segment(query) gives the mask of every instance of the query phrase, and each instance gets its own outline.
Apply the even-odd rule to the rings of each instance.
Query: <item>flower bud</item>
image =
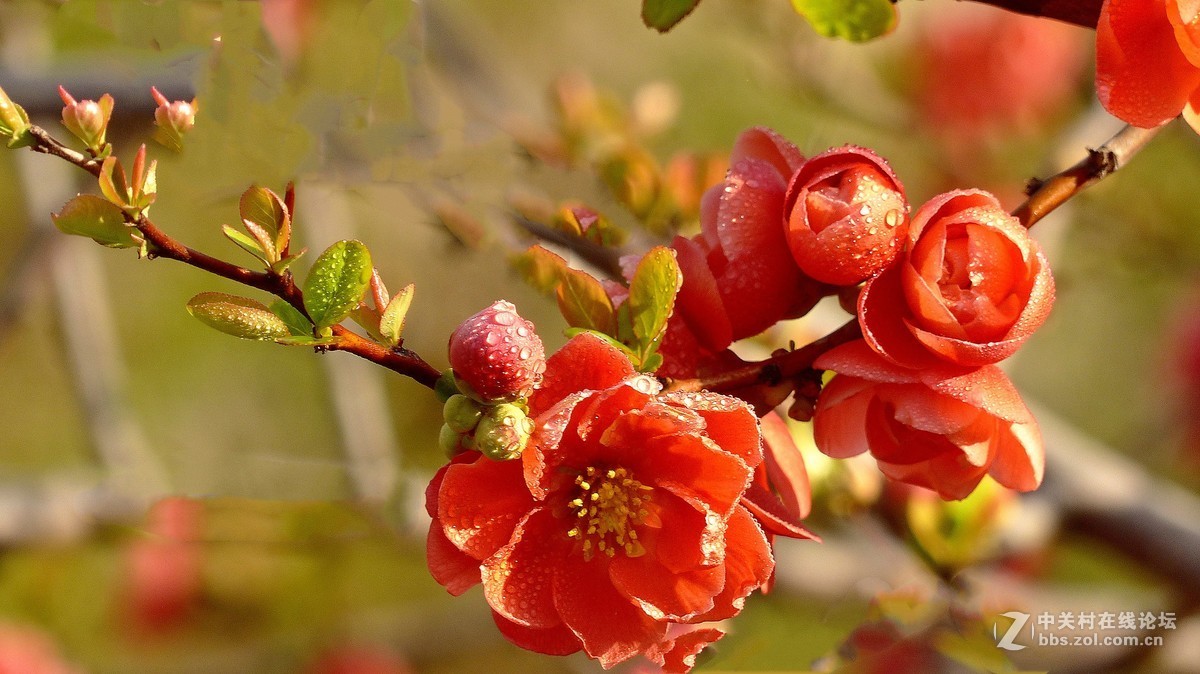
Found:
[[[804,272],[816,280],[835,285],[854,285],[880,272],[896,258],[908,227],[908,206],[902,186],[884,160],[868,150],[851,146],[832,149],[806,161],[792,177],[785,201],[787,239],[795,261]]]
[[[457,454],[463,449],[461,441],[463,436],[448,425],[443,424],[440,429],[438,438],[439,446],[445,453],[448,458],[451,458]]]
[[[23,108],[11,100],[5,91],[0,87],[0,136],[11,138],[10,146],[22,138],[31,126],[29,119]]]
[[[501,404],[490,408],[476,426],[474,436],[475,448],[493,460],[506,460],[518,458],[527,444],[534,428],[533,422],[521,408],[513,404]]]
[[[195,99],[189,102],[180,100],[170,101],[153,86],[151,92],[157,107],[154,114],[156,125],[160,128],[159,139],[167,146],[177,149],[181,148],[183,135],[192,129],[195,123],[195,115],[198,110],[198,106]]]
[[[434,390],[438,400],[444,403],[448,401],[451,397],[460,393],[460,391],[453,370],[445,370],[435,383]]]
[[[469,318],[455,330],[449,341],[449,360],[460,385],[470,389],[469,393],[481,401],[510,400],[526,396],[540,380],[545,368],[544,349],[532,323],[520,317],[512,304],[506,301],[499,301]]]
[[[482,410],[479,404],[462,394],[457,394],[450,397],[446,402],[443,408],[443,417],[446,424],[455,431],[461,433],[468,433],[474,429],[482,416]]]
[[[114,105],[114,99],[107,93],[100,98],[99,102],[88,99],[77,101],[70,95],[64,87],[60,86],[58,90],[64,105],[62,112],[62,123],[69,131],[87,145],[89,149],[98,152],[106,145],[106,133]]]

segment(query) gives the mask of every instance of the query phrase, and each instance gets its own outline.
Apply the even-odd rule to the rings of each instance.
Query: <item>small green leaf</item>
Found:
[[[307,252],[307,247],[298,252],[290,255],[278,261],[271,264],[271,270],[278,274],[282,275],[291,265]]]
[[[317,258],[303,286],[304,306],[317,329],[335,325],[345,318],[360,302],[368,287],[372,271],[372,265],[369,251],[363,243],[355,240],[344,240],[333,244]]]
[[[287,209],[282,199],[271,190],[257,186],[253,186],[244,192],[239,201],[239,211],[242,219],[249,229],[251,223],[270,233],[274,247],[281,250],[286,240],[280,235],[285,233],[290,234],[290,217]]]
[[[121,209],[105,200],[93,195],[79,195],[69,201],[58,214],[52,214],[53,223],[63,232],[72,235],[86,236],[103,245],[116,248],[124,248],[137,247],[141,242],[136,230],[126,224]]]
[[[110,156],[102,161],[100,176],[98,180],[100,189],[105,198],[114,205],[123,208],[128,205],[127,183],[124,170],[115,156]]]
[[[259,246],[265,253],[269,262],[274,262],[279,260],[279,254],[275,245],[275,237],[265,229],[257,224],[249,221],[244,221],[243,224],[250,235],[259,245]]]
[[[412,301],[415,289],[414,284],[409,284],[394,296],[385,309],[381,317],[379,328],[381,334],[390,346],[395,346],[400,343],[406,317]]]
[[[565,259],[553,252],[539,245],[535,245],[513,257],[512,263],[519,275],[529,284],[538,290],[547,293],[554,292],[569,269]]]
[[[643,0],[642,19],[646,26],[662,32],[668,31],[686,16],[699,4],[699,0]]]
[[[270,310],[286,324],[291,334],[297,336],[311,336],[313,333],[313,325],[302,313],[290,304],[282,299],[278,299],[269,306]]]
[[[660,353],[654,352],[645,357],[639,364],[637,369],[642,372],[651,373],[655,371],[661,366],[664,361],[664,357]]]
[[[222,225],[222,231],[225,236],[235,244],[258,259],[265,264],[270,264],[266,253],[254,239],[228,225]]]
[[[897,22],[896,8],[890,0],[791,0],[795,10],[806,18],[817,32],[824,36],[840,38],[855,42],[863,42],[888,33],[894,28]]]
[[[590,329],[609,334],[615,330],[614,310],[610,299],[599,281],[587,273],[568,268],[562,278],[556,294],[561,313],[571,326]]]
[[[195,296],[186,304],[189,313],[206,324],[220,331],[240,338],[260,340],[270,340],[288,336],[290,332],[284,321],[260,302],[248,298],[216,292],[205,292]]]
[[[682,277],[673,251],[663,246],[658,246],[649,251],[638,264],[630,285],[629,304],[633,332],[636,342],[635,350],[645,355],[653,352],[665,331],[674,306],[676,296],[682,283]]]

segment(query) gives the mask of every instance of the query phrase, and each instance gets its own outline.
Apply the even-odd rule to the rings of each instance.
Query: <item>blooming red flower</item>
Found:
[[[814,435],[818,449],[833,458],[846,458],[869,450],[883,473],[893,480],[931,489],[947,499],[966,498],[987,473],[1005,487],[1021,491],[1033,490],[1040,484],[1044,465],[1043,448],[1037,424],[1007,377],[995,366],[986,366],[967,372],[937,368],[914,370],[898,367],[876,354],[862,339],[833,349],[817,359],[814,366],[839,373],[821,391],[814,418]]]
[[[1101,102],[1113,115],[1133,125],[1148,128],[1164,123],[1182,112],[1193,128],[1200,129],[1200,35],[1200,6],[1192,0],[1105,0],[1097,26],[1097,65],[1096,88]]]
[[[911,221],[905,253],[896,263],[865,284],[858,301],[859,321],[869,345],[889,360],[907,367],[921,368],[947,363],[968,367],[994,363],[1011,355],[1044,321],[1053,302],[1054,286],[1049,266],[1038,245],[1016,219],[1006,213],[994,196],[980,190],[959,190],[935,197],[919,209]]]
[[[784,208],[787,238],[793,256],[802,271],[814,279],[836,285],[854,285],[876,274],[893,261],[900,250],[897,241],[902,241],[908,226],[908,204],[901,184],[884,159],[864,148],[845,146],[831,149],[806,161],[792,177],[787,191]]]
[[[656,380],[635,374],[621,353],[593,335],[579,334],[548,360],[543,384],[528,400],[537,428],[520,461],[492,461],[472,451],[460,455],[436,475],[427,492],[427,506],[432,519],[427,548],[431,573],[454,595],[480,582],[500,630],[514,644],[543,653],[564,655],[582,649],[607,668],[641,653],[671,671],[687,671],[696,652],[722,635],[715,629],[699,630],[677,637],[668,634],[669,626],[719,620],[738,614],[747,595],[769,581],[775,565],[764,530],[742,501],[763,458],[757,420],[745,402],[711,393],[661,395]]]

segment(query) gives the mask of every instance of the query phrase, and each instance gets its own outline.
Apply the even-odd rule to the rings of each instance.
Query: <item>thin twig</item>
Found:
[[[974,0],[978,2],[991,5],[1022,14],[1055,19],[1087,28],[1096,28],[1103,0]]]
[[[811,369],[814,361],[823,354],[836,346],[850,342],[863,336],[856,318],[847,322],[836,330],[798,349],[741,367],[705,377],[667,381],[666,390],[694,392],[702,390],[721,391],[730,391],[758,384],[773,386],[800,375]]]
[[[558,244],[577,254],[584,260],[598,268],[607,276],[613,279],[623,279],[623,271],[619,263],[621,252],[612,248],[600,245],[586,239],[559,231],[520,215],[513,214],[513,220],[526,231],[539,239]]]
[[[1032,184],[1028,199],[1012,212],[1024,226],[1030,227],[1088,187],[1111,174],[1123,166],[1147,144],[1164,126],[1148,129],[1127,125],[1098,149],[1088,149],[1088,155],[1075,165],[1045,180],[1036,181]]]
[[[167,235],[143,214],[133,215],[125,214],[126,221],[138,229],[152,247],[150,251],[151,257],[161,257],[178,261],[216,275],[276,295],[305,314],[302,292],[295,284],[290,273],[258,272],[226,262],[191,248]],[[390,349],[360,336],[341,326],[332,326],[332,332],[338,341],[325,349],[351,353],[413,379],[422,385],[432,388],[440,375],[439,371],[416,354],[406,349]],[[95,161],[64,146],[43,129],[34,125],[30,132],[37,141],[31,148],[35,151],[56,156],[95,175],[99,174],[99,166]]]

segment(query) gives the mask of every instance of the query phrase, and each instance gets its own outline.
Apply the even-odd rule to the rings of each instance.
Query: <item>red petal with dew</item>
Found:
[[[524,484],[521,461],[495,461],[481,457],[472,463],[451,464],[446,471],[438,494],[437,517],[448,540],[465,553],[479,560],[486,559],[508,542],[519,519],[534,506],[534,502]]]
[[[516,527],[511,541],[483,563],[481,570],[485,596],[493,610],[514,623],[533,628],[550,628],[561,622],[553,603],[553,578],[563,567],[568,547],[564,524],[544,509],[536,509],[528,514]]]
[[[543,654],[560,656],[574,653],[582,649],[582,644],[572,631],[561,623],[549,628],[531,628],[512,622],[494,611],[492,613],[494,621],[502,635],[512,643],[521,648]]]
[[[761,527],[748,510],[739,506],[728,521],[726,536],[726,558],[722,567],[725,575],[724,587],[715,598],[712,610],[695,618],[693,622],[722,620],[738,614],[744,606],[745,598],[756,589],[769,583],[775,564],[770,545]]]
[[[446,538],[439,523],[435,520],[431,524],[427,537],[426,553],[427,563],[432,577],[452,595],[459,596],[481,581],[480,562],[457,548]]]
[[[760,419],[763,440],[765,465],[770,482],[778,493],[782,502],[789,513],[797,519],[804,519],[811,510],[811,486],[803,459],[785,420],[777,413],[771,412]]]
[[[697,628],[655,646],[646,656],[661,667],[665,674],[686,674],[695,666],[697,657],[705,648],[723,637],[725,633],[717,628]]]
[[[721,566],[700,567],[677,573],[670,572],[655,558],[649,555],[630,557],[619,551],[610,563],[610,574],[614,587],[630,600],[638,603],[649,614],[659,620],[679,621],[688,619],[712,609],[714,605],[713,597],[721,591],[724,584],[725,574]]]
[[[537,416],[571,394],[583,390],[601,390],[616,384],[633,374],[634,370],[627,357],[619,350],[593,335],[583,333],[574,337],[547,359],[546,368],[541,384],[529,398],[530,416]]]
[[[1031,491],[1038,488],[1042,480],[1044,471],[1044,448],[1039,428],[1034,421],[1026,423],[1015,423],[1006,428],[1001,428],[996,455],[989,469],[989,474],[1001,485],[1019,491]]]
[[[564,623],[583,643],[584,650],[606,669],[648,650],[664,639],[667,624],[653,619],[640,608],[618,592],[609,578],[608,564],[598,558],[588,562],[581,562],[573,566],[570,573],[556,574],[554,584],[554,602]]]

